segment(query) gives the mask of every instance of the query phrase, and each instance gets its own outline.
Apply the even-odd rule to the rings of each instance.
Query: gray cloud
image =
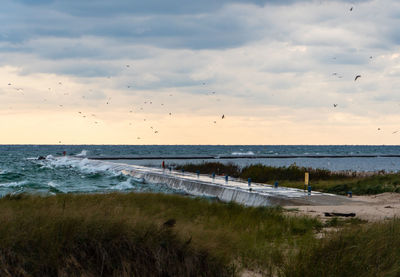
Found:
[[[3,11],[4,21],[0,26],[0,51],[7,54],[0,62],[22,67],[21,74],[42,72],[71,75],[79,77],[120,77],[121,83],[114,85],[120,89],[132,84],[135,89],[154,91],[165,88],[172,88],[192,94],[204,93],[200,84],[204,81],[220,90],[222,94],[240,98],[250,97],[256,102],[290,106],[315,105],[332,100],[338,95],[356,95],[363,92],[380,90],[380,86],[354,87],[354,76],[360,73],[373,74],[386,69],[388,62],[374,62],[377,58],[398,48],[398,35],[396,29],[400,7],[394,2],[389,3],[390,8],[380,9],[377,1],[278,1],[149,1],[145,2],[75,1],[30,1],[8,2]],[[321,100],[312,104],[308,92],[323,90],[336,96],[320,96]],[[390,69],[384,78],[393,78],[399,74]],[[127,74],[124,67],[127,62],[133,66],[131,72]],[[341,74],[342,78],[332,77],[333,73]],[[356,6],[353,12],[348,11],[349,6]],[[275,91],[282,91],[272,96]]]

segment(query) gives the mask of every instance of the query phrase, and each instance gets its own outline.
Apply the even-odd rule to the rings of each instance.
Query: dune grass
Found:
[[[355,177],[342,179],[332,180],[318,180],[316,181],[312,180],[311,183],[313,190],[342,195],[346,195],[350,190],[355,195],[372,195],[387,192],[391,192],[400,193],[400,173],[389,173],[387,174],[378,174],[370,176],[364,177]],[[284,180],[279,183],[284,186],[299,188],[304,188],[304,184],[303,181],[290,181]]]
[[[314,233],[323,226],[318,220],[305,217],[290,217],[284,214],[281,208],[248,208],[230,203],[220,203],[174,195],[150,194],[130,194],[68,195],[60,195],[49,197],[29,196],[7,197],[0,199],[0,275],[21,276],[77,276],[83,273],[90,276],[160,276],[233,276],[243,268],[262,270],[267,275],[273,274],[284,263],[290,250],[315,240]],[[172,227],[165,227],[163,223],[173,218],[177,224]]]
[[[82,195],[78,196],[66,195],[55,197],[22,196],[14,197],[6,197],[0,200],[0,276],[232,276],[232,267],[228,265],[227,261],[211,255],[204,249],[192,246],[189,241],[178,236],[170,227],[140,218],[129,206],[129,195]]]
[[[258,272],[266,276],[400,276],[400,220],[395,219],[388,222],[371,224],[355,219],[342,220],[334,218],[322,223],[316,219],[302,216],[290,216],[281,208],[255,208],[175,195],[151,194],[116,194],[64,195],[45,197],[28,195],[8,196],[0,199],[0,276],[239,276],[242,268]],[[333,228],[338,231],[326,233],[324,227]],[[315,236],[321,232],[326,235]]]
[[[346,173],[340,172],[333,172],[323,169],[316,169],[300,167],[293,165],[286,167],[274,167],[257,164],[247,166],[241,169],[237,166],[233,164],[211,163],[204,163],[202,164],[189,164],[178,167],[188,171],[195,172],[199,169],[201,174],[211,174],[218,171],[221,174],[225,174],[245,180],[251,178],[253,182],[266,183],[272,184],[277,181],[282,186],[304,189],[304,173],[309,171],[310,177],[310,183],[313,190],[336,194],[345,195],[350,191],[355,195],[366,195],[377,194],[387,192],[400,192],[400,173],[391,173],[379,172],[370,176],[358,177],[355,172]]]
[[[290,277],[303,276],[330,276],[334,277],[339,276],[366,276],[400,276],[400,219],[394,219],[387,222],[361,225],[354,228],[344,229],[321,240],[315,241],[315,244],[310,244],[301,249],[297,255],[285,265],[282,275]]]

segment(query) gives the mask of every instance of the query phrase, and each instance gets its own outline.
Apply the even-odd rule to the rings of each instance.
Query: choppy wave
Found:
[[[0,178],[0,196],[11,193],[34,192],[49,194],[70,193],[88,193],[117,191],[126,192],[130,191],[147,192],[173,192],[173,189],[167,189],[163,186],[145,183],[142,178],[134,178],[125,174],[112,163],[96,163],[86,158],[78,158],[74,156],[63,156],[55,157],[47,154],[46,159],[41,160],[35,159],[26,160],[31,167],[30,172],[31,176],[19,175],[16,177],[23,177],[12,182],[3,180],[2,184]]]
[[[58,158],[50,157],[48,156],[45,161],[46,164],[55,168],[61,168],[59,167],[70,168],[74,168],[79,170],[85,173],[92,174],[103,172],[107,172],[115,174],[120,174],[120,172],[113,170],[112,171],[112,166],[106,163],[96,166],[90,163],[90,160],[86,158],[82,159],[78,159],[70,158],[67,156]]]
[[[80,157],[86,157],[88,152],[88,150],[82,150],[81,152],[75,155],[75,156]]]
[[[29,182],[25,181],[21,181],[19,182],[12,182],[4,183],[0,183],[0,187],[14,188],[18,188],[23,186],[27,184]]]
[[[5,181],[15,181],[20,179],[24,177],[24,174],[16,172],[9,171],[7,170],[2,170],[4,171],[0,171],[0,182]]]
[[[112,189],[120,190],[125,191],[123,190],[128,190],[134,188],[134,185],[132,183],[132,179],[130,178],[129,177],[126,181],[122,182],[121,182],[118,184],[112,187]]]

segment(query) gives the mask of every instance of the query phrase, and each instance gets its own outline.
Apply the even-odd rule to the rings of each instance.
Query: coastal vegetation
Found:
[[[350,191],[356,195],[368,195],[389,192],[400,192],[400,173],[387,173],[383,171],[362,175],[356,173],[358,172],[333,172],[326,169],[319,169],[300,167],[294,164],[287,167],[277,167],[267,166],[260,164],[251,165],[241,168],[234,164],[226,164],[215,162],[210,163],[190,164],[176,166],[176,169],[194,172],[198,171],[202,174],[207,174],[228,175],[235,178],[239,178],[245,181],[251,178],[252,182],[264,183],[268,183],[272,184],[276,182],[283,186],[292,187],[304,189],[304,176],[305,172],[309,172],[311,186],[313,190],[336,194],[345,195]]]
[[[393,276],[399,276],[400,272],[400,265],[399,261],[400,255],[399,249],[400,245],[400,219],[392,219],[387,221],[353,226],[342,229],[337,232],[333,232],[323,239],[316,240],[314,244],[307,245],[301,248],[297,254],[286,264],[283,270],[283,276],[291,276],[295,277],[306,276]]]
[[[398,263],[400,259],[400,221],[394,220],[384,223],[369,224],[357,219],[341,220],[334,218],[324,222],[314,218],[298,215],[279,207],[246,207],[232,203],[223,203],[210,199],[201,199],[178,195],[154,194],[115,193],[111,194],[63,194],[52,196],[17,195],[0,198],[0,276],[240,276],[243,270],[268,276],[385,276],[400,274]],[[325,231],[333,228],[337,231]]]

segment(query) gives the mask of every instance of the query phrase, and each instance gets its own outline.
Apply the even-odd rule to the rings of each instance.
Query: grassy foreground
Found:
[[[3,197],[0,202],[0,276],[239,276],[242,269],[262,272],[263,276],[398,276],[400,272],[400,222],[396,220],[383,224],[361,224],[357,221],[343,221],[333,220],[324,224],[317,220],[302,216],[289,216],[282,208],[248,208],[231,203],[227,204],[173,195],[131,193],[127,194],[61,195],[48,197],[30,196]],[[341,231],[317,238],[323,227],[340,226]]]
[[[0,200],[0,276],[91,276],[234,276],[242,268],[261,269],[267,274],[275,272],[284,262],[289,249],[296,249],[300,245],[306,245],[314,240],[313,232],[321,228],[321,223],[314,219],[303,217],[290,217],[285,215],[280,208],[245,208],[240,205],[211,202],[204,199],[192,199],[184,196],[155,194],[130,194],[68,195],[61,195],[49,197],[29,196],[5,197]],[[177,224],[164,225],[173,218]]]
[[[231,164],[224,164],[216,162],[211,162],[199,164],[188,164],[176,167],[179,169],[183,169],[187,171],[194,172],[198,170],[203,174],[210,174],[215,173],[221,175],[227,174],[233,177],[240,178],[244,180],[251,178],[253,182],[266,183],[273,183],[277,180],[281,186],[293,187],[303,189],[304,187],[304,173],[309,172],[310,176],[310,180],[313,190],[344,195],[351,190],[354,195],[368,195],[389,192],[400,192],[400,173],[389,173],[381,172],[368,176],[361,177],[357,176],[355,172],[333,172],[323,169],[316,169],[300,167],[293,165],[286,167],[274,167],[257,164],[247,166],[241,169],[237,165]]]

